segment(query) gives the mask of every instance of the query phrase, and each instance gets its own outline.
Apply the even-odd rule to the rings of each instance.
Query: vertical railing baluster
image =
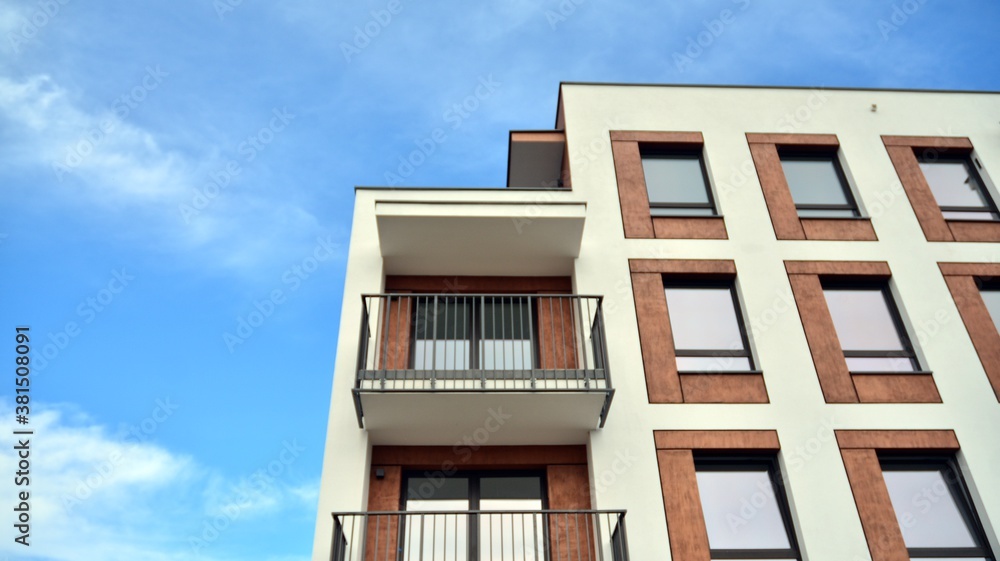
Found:
[[[528,326],[528,333],[529,337],[528,352],[531,359],[528,363],[530,371],[530,387],[535,390],[536,382],[536,376],[535,371],[537,365],[534,356],[536,345],[535,346],[534,324],[532,311],[536,309],[537,305],[537,297],[533,296],[526,297],[527,302]]]

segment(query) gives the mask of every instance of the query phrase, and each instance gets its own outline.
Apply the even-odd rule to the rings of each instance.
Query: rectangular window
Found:
[[[890,294],[886,285],[824,285],[823,292],[850,372],[902,372],[919,370],[915,355]]]
[[[970,561],[986,561],[992,559],[981,525],[974,510],[960,471],[952,459],[936,457],[908,458],[880,455],[882,473],[904,542],[911,559],[942,559],[959,558]]]
[[[779,150],[781,165],[799,217],[822,218],[858,217],[860,214],[836,155],[822,152],[804,152]]]
[[[700,457],[695,455],[696,477],[712,559],[747,559],[792,560],[800,559],[791,523],[787,502],[783,493],[776,461],[772,458],[749,458],[737,460],[721,457]],[[753,509],[748,511],[747,504]]]
[[[751,371],[754,367],[735,290],[731,282],[708,283],[703,282],[695,284],[665,283],[666,302],[673,338],[678,372],[706,372]]]
[[[486,296],[475,298],[429,296],[416,298],[415,315],[413,322],[413,368],[417,370],[530,370],[534,367],[533,316],[529,299],[524,297],[502,296]]]
[[[641,151],[643,169],[651,216],[714,216],[716,213],[708,183],[703,161],[700,151],[654,149],[648,148]]]
[[[936,152],[925,150],[923,154],[917,154],[919,166],[945,219],[964,220],[995,220],[1000,218],[995,205],[989,196],[969,157],[939,157]]]
[[[415,474],[405,478],[404,510],[408,513],[400,542],[403,561],[434,559],[461,561],[483,559],[540,561],[546,557],[548,538],[548,527],[541,512],[545,505],[543,475],[527,472],[476,472],[432,479]]]

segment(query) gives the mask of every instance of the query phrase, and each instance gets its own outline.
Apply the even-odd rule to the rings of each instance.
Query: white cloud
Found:
[[[0,121],[8,134],[0,149],[0,163],[8,177],[40,173],[48,181],[8,181],[7,189],[31,190],[33,205],[72,205],[84,213],[95,213],[99,222],[130,233],[130,238],[166,251],[177,251],[198,257],[203,265],[248,271],[273,260],[304,253],[324,231],[315,216],[294,202],[294,194],[281,186],[259,185],[261,178],[247,171],[245,161],[238,174],[225,177],[228,162],[217,145],[185,146],[185,150],[165,149],[158,133],[134,124],[133,112],[142,111],[144,101],[155,97],[157,88],[171,79],[169,74],[151,66],[135,85],[100,111],[85,111],[70,92],[48,75],[40,74],[21,79],[0,76]],[[255,164],[261,177],[269,174],[264,164]]]
[[[315,506],[314,485],[289,481],[288,471],[271,477],[263,489],[251,488],[249,504],[235,503],[234,498],[248,478],[236,481],[202,465],[192,457],[174,452],[155,443],[153,438],[160,425],[170,423],[169,399],[152,404],[150,416],[116,433],[70,406],[32,407],[30,446],[30,486],[19,488],[30,490],[31,535],[31,556],[25,557],[24,547],[6,539],[0,545],[0,556],[57,561],[96,559],[104,561],[191,559],[190,539],[200,534],[204,523],[211,523],[227,513],[226,505],[239,504],[243,511],[228,520],[223,530],[259,521],[268,525],[292,512],[310,512]],[[233,559],[223,540],[208,542],[199,554],[204,559]],[[17,462],[12,445],[0,448],[0,465],[9,473]],[[4,485],[0,499],[5,506],[15,504],[15,486]],[[0,417],[11,420],[15,414],[9,402],[0,404]],[[17,427],[5,426],[6,435]]]

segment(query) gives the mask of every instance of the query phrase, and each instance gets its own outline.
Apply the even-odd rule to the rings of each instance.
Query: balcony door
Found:
[[[530,298],[514,296],[469,296],[415,296],[413,327],[412,363],[415,370],[464,370],[525,371],[535,369],[535,329]]]
[[[403,509],[406,513],[399,543],[400,561],[541,561],[545,559],[547,527],[541,511],[545,508],[544,474],[537,472],[460,472],[452,477],[427,477],[426,472],[407,475],[404,479]]]

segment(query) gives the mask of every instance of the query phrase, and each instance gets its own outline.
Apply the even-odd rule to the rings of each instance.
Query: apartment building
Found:
[[[1000,219],[1000,93],[563,83],[553,130],[510,132],[507,187],[492,189],[357,189],[313,555],[314,561],[640,560],[795,559],[814,561],[996,560],[1000,522]]]

